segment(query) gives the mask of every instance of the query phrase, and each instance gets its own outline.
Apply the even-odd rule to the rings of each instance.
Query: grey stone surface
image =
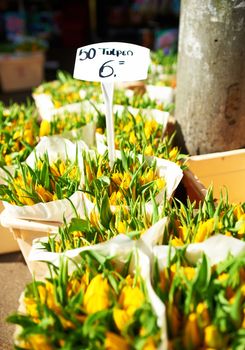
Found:
[[[9,324],[5,321],[7,316],[16,311],[18,307],[18,302],[20,295],[24,288],[27,283],[32,279],[29,271],[20,252],[15,253],[7,254],[0,255],[0,350],[13,350],[13,333],[15,329],[14,325]]]

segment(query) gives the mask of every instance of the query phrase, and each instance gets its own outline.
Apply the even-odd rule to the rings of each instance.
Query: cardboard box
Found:
[[[244,149],[222,152],[193,156],[190,157],[187,164],[192,173],[193,173],[206,188],[213,185],[214,195],[215,198],[219,198],[221,190],[227,189],[229,202],[245,202],[245,149]]]
[[[39,85],[44,79],[44,68],[45,56],[43,52],[38,52],[36,53],[31,53],[20,55],[2,55],[0,58],[0,78],[1,88],[3,92],[8,92],[29,89]]]

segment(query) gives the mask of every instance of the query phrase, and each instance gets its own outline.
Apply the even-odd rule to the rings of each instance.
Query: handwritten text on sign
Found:
[[[142,80],[147,78],[147,73],[150,60],[150,50],[144,47],[128,43],[111,42],[105,43],[94,44],[82,47],[77,50],[73,77],[81,80],[96,81],[123,81]]]

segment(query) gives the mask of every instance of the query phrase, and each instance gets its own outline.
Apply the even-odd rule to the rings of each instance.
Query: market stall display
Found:
[[[176,61],[169,58],[171,68],[160,71],[158,59],[152,66],[150,80],[144,86],[144,92],[121,86],[115,89],[111,110],[114,114],[113,138],[108,127],[109,97],[104,107],[102,103],[102,94],[98,83],[78,81],[60,71],[56,81],[45,83],[36,89],[33,96],[36,104],[34,129],[28,132],[28,120],[18,117],[20,126],[18,135],[4,132],[2,138],[8,136],[13,145],[23,145],[25,156],[21,152],[22,148],[6,150],[2,141],[1,188],[0,197],[5,208],[1,214],[1,224],[10,229],[16,238],[29,269],[35,280],[26,287],[21,297],[19,311],[9,316],[8,321],[18,326],[14,338],[15,345],[22,349],[69,349],[83,346],[89,348],[153,350],[182,349],[186,350],[240,348],[244,341],[244,305],[245,201],[229,201],[229,193],[224,190],[217,197],[212,187],[205,188],[188,167],[188,158],[175,143],[175,132],[169,133],[167,127],[174,100],[173,84],[166,84],[171,94],[166,99],[156,81],[168,73],[174,73]],[[10,108],[2,113],[3,126],[10,114]],[[33,141],[27,144],[27,135]],[[186,191],[178,198],[180,190]],[[83,55],[88,56],[88,51],[82,51]],[[113,142],[108,146],[108,137]]]

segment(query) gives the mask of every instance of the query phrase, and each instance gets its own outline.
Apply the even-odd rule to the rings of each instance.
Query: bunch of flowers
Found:
[[[151,52],[151,64],[149,68],[148,76],[147,81],[150,84],[159,85],[170,86],[173,88],[177,87],[176,86],[176,76],[177,60],[177,56],[175,53],[171,53],[171,52],[167,54],[161,49],[159,49],[159,50]]]
[[[185,244],[202,242],[214,234],[219,233],[243,240],[245,240],[245,202],[238,204],[231,204],[228,200],[228,196],[223,196],[221,193],[218,203],[213,197],[213,192],[211,187],[210,187],[204,200],[203,203],[199,202],[199,208],[195,210],[195,203],[191,203],[189,199],[186,204],[174,200],[172,207],[169,207],[168,214],[170,220],[168,227],[165,233],[164,244],[168,244],[170,240],[173,246],[181,246]]]
[[[83,152],[84,166],[84,191],[93,200],[96,195],[101,195],[105,190],[108,193],[110,205],[130,205],[130,203],[143,200],[146,202],[150,200],[160,192],[164,190],[166,186],[166,182],[164,178],[159,176],[155,159],[150,163],[145,160],[144,157],[140,158],[134,151],[134,153],[121,150],[121,158],[116,158],[112,168],[110,168],[109,163],[108,152],[106,152],[102,155],[95,153],[91,154],[87,152]]]
[[[243,253],[236,257],[230,256],[224,261],[216,265],[211,266],[205,254],[200,261],[194,265],[188,264],[183,250],[177,250],[174,257],[169,258],[167,263],[163,269],[156,262],[154,273],[154,289],[165,304],[166,308],[169,343],[169,349],[197,350],[198,349],[242,349],[244,345],[245,310],[245,254]]]
[[[115,261],[98,253],[88,252],[83,253],[81,260],[72,274],[68,274],[67,263],[63,263],[59,268],[54,270],[50,269],[51,277],[42,282],[34,281],[26,287],[24,294],[25,313],[19,313],[9,316],[8,321],[21,326],[17,339],[18,349],[48,350],[57,349],[105,349],[109,350],[116,349],[124,350],[135,349],[141,350],[145,349],[156,349],[160,341],[160,330],[157,324],[157,319],[149,299],[144,281],[138,272],[134,275],[129,273],[130,256],[128,257],[123,270],[116,267]]]
[[[160,49],[159,50],[153,51],[151,51],[151,60],[153,65],[163,66],[162,67],[165,74],[176,74],[177,58],[177,54],[169,52],[167,55],[164,51],[165,50]]]
[[[26,104],[21,104],[19,105],[15,103],[8,107],[7,107],[2,103],[0,103],[0,165],[10,165],[14,163],[18,160],[20,161],[24,161],[33,149],[38,141],[38,131],[39,129],[37,119],[37,113],[34,107],[34,105],[29,102]]]
[[[99,85],[96,83],[89,82],[73,79],[71,75],[62,71],[58,71],[57,76],[57,80],[49,82],[44,83],[34,90],[34,94],[46,94],[50,96],[55,108],[58,108],[64,105],[79,102],[84,98],[94,100],[98,100],[100,94]],[[83,94],[80,93],[83,91]]]
[[[121,148],[131,150],[135,148],[138,153],[148,156],[153,156],[170,160],[182,166],[186,157],[186,156],[182,154],[177,146],[173,146],[175,134],[174,132],[171,136],[167,135],[164,135],[163,124],[158,123],[152,116],[152,118],[146,117],[141,111],[135,116],[126,109],[121,113],[115,113],[114,117],[115,129],[115,149],[120,149]],[[105,123],[101,123],[102,127],[97,127],[96,131],[102,134],[106,133]]]
[[[22,40],[14,45],[15,46],[15,50],[21,52],[36,52],[45,51],[47,48],[47,42],[41,39],[33,37],[24,37]]]
[[[101,198],[96,198],[96,205],[85,218],[78,217],[73,217],[68,224],[65,220],[63,225],[59,227],[57,235],[49,236],[48,240],[41,243],[47,251],[60,253],[68,250],[97,244],[99,243],[108,241],[112,238],[120,234],[125,234],[132,239],[138,239],[151,227],[163,217],[164,211],[158,207],[154,199],[153,200],[152,210],[150,211],[144,202],[137,202],[128,207],[122,206],[111,207],[109,204],[109,199],[107,193]]]
[[[114,104],[120,105],[129,106],[136,108],[153,109],[157,109],[167,111],[172,111],[174,106],[170,105],[165,105],[161,102],[150,98],[147,93],[141,94],[142,93],[133,92],[133,93],[129,95],[125,93],[125,90],[121,89],[116,89],[114,93]]]
[[[54,115],[50,121],[43,119],[40,125],[39,136],[42,137],[42,136],[55,135],[61,134],[67,131],[76,130],[82,127],[94,120],[94,114],[91,112],[87,112],[83,111],[79,112],[74,112],[64,111],[64,112],[61,116],[60,114]]]
[[[59,159],[57,161],[50,163],[47,152],[44,156],[36,160],[34,167],[32,167],[26,163],[17,163],[12,173],[4,167],[2,168],[5,173],[5,184],[0,185],[0,199],[15,205],[22,206],[26,205],[30,206],[42,202],[46,203],[52,201],[65,198],[69,198],[72,194],[78,190],[80,184],[81,178],[80,170],[76,162],[71,162],[68,158],[66,161]]]

